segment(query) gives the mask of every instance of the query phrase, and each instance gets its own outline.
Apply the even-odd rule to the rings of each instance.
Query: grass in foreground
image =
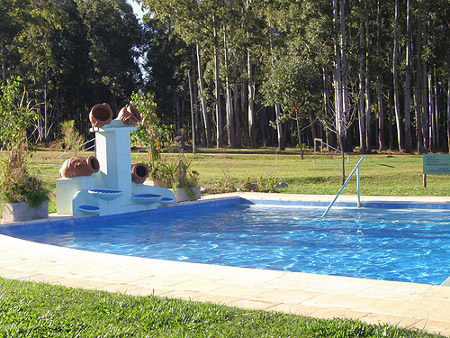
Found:
[[[0,336],[5,337],[120,337],[171,336],[232,337],[251,337],[255,336],[270,337],[443,337],[416,330],[408,330],[386,325],[370,325],[354,320],[340,319],[326,320],[262,311],[249,311],[206,303],[173,300],[151,296],[147,297],[132,297],[121,294],[68,288],[40,283],[14,281],[0,278]]]

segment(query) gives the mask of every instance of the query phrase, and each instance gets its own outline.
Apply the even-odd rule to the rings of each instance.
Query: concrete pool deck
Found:
[[[148,259],[84,251],[31,242],[0,235],[0,276],[5,278],[48,283],[73,287],[125,293],[132,295],[152,295],[198,301],[206,301],[241,308],[283,312],[320,318],[353,318],[372,324],[386,323],[403,327],[416,328],[450,337],[450,287],[408,283],[383,281],[280,271],[260,270],[192,263]],[[334,196],[314,196],[241,193],[211,196],[204,199],[238,196],[251,199],[302,201],[331,201]],[[450,204],[450,198],[426,197],[401,198],[402,202],[437,203]],[[392,197],[364,197],[361,201],[387,202],[400,200]],[[356,196],[341,196],[340,201],[356,202]]]

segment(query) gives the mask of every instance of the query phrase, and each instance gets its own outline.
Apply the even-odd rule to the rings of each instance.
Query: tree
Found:
[[[411,45],[412,32],[411,31],[411,11],[410,0],[406,0],[406,17],[407,25],[406,48],[406,58],[405,81],[405,100],[404,98],[405,106],[405,152],[411,152],[412,145],[411,130],[410,100],[411,90],[410,86],[411,82]]]
[[[130,5],[124,0],[114,0],[106,2],[99,0],[76,0],[82,18],[87,31],[87,36],[89,43],[89,55],[92,62],[92,84],[98,93],[97,100],[111,102],[115,109],[120,108],[131,94],[139,78],[140,73],[137,63],[137,49],[141,42],[141,32],[139,24],[133,13]]]
[[[395,0],[395,11],[394,34],[393,62],[393,74],[394,96],[394,105],[396,121],[397,131],[398,144],[398,148],[400,151],[404,150],[403,145],[403,140],[401,132],[400,101],[399,95],[398,72],[398,64],[399,42],[398,32],[399,20],[399,11],[398,0]]]
[[[288,54],[277,61],[269,76],[264,83],[262,89],[266,104],[272,105],[276,103],[280,104],[285,114],[280,117],[280,122],[292,119],[296,122],[298,145],[301,151],[301,156],[303,160],[303,152],[301,136],[302,127],[301,126],[301,119],[320,107],[321,95],[321,78],[312,66],[296,55]]]

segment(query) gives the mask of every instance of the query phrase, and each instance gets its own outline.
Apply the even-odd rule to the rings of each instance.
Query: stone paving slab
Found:
[[[83,251],[30,242],[0,235],[0,276],[6,278],[50,283],[59,285],[124,293],[139,296],[155,295],[165,297],[214,303],[251,309],[258,309],[283,312],[320,318],[355,318],[370,323],[386,323],[411,328],[423,329],[450,337],[450,287],[408,283],[370,280],[353,278],[278,271],[271,271],[149,259]],[[287,195],[292,200],[299,200],[303,196]],[[430,197],[430,203],[439,199]],[[279,194],[277,198],[285,198]],[[263,198],[258,194],[257,199]],[[330,199],[325,195],[324,200]]]

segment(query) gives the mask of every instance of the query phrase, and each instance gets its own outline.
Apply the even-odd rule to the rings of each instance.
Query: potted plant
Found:
[[[21,160],[14,156],[9,156],[5,159],[2,159],[1,163],[0,184],[0,198],[3,203],[3,220],[5,223],[31,220],[44,218],[48,218],[48,209],[49,191],[38,177],[28,172],[26,165]]]
[[[37,115],[30,103],[24,104],[26,97],[26,92],[20,93],[20,78],[13,80],[9,80],[5,83],[1,84],[0,91],[0,142],[2,150],[6,150],[6,156],[0,160],[0,199],[3,203],[3,221],[8,222],[23,221],[48,217],[48,203],[50,192],[39,178],[29,172],[27,166],[26,157],[29,153],[28,141],[26,132],[36,119]]]
[[[177,167],[176,163],[166,161],[161,158],[159,160],[154,162],[150,163],[150,175],[154,182],[154,186],[166,188],[171,188],[177,171]]]
[[[199,173],[196,171],[191,169],[192,161],[187,159],[184,157],[180,157],[178,160],[175,175],[173,179],[172,188],[173,188],[178,202],[196,200],[201,198],[201,193],[198,180]]]

